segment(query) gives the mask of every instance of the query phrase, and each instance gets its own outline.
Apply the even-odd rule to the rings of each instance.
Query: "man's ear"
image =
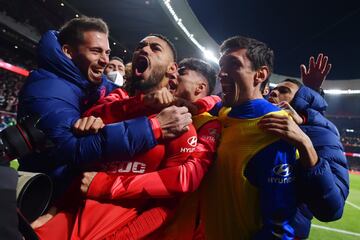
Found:
[[[198,95],[202,93],[202,92],[206,93],[204,94],[207,95],[207,84],[204,82],[202,81],[198,83],[195,90],[195,95]]]
[[[174,62],[173,62],[169,64],[166,72],[166,77],[168,77],[170,79],[175,79],[177,77],[178,69],[178,65]]]
[[[260,84],[265,81],[268,77],[270,73],[270,71],[268,67],[266,66],[262,66],[256,71],[254,84],[256,85]]]
[[[70,59],[74,58],[73,57],[73,53],[74,53],[73,49],[70,45],[66,44],[63,44],[61,48],[64,54]]]
[[[176,74],[178,70],[178,66],[177,63],[173,62],[169,64],[167,71],[168,74]]]

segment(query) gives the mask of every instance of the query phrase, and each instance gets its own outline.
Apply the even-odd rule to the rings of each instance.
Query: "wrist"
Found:
[[[298,144],[297,148],[299,152],[300,158],[299,160],[301,164],[305,167],[309,168],[313,167],[317,164],[318,160],[318,157],[316,152],[310,139],[306,136],[307,137],[303,137],[301,142]]]
[[[156,117],[155,116],[150,118],[149,119],[149,120],[154,136],[156,140],[158,140],[162,138],[162,132],[161,128],[160,123]]]

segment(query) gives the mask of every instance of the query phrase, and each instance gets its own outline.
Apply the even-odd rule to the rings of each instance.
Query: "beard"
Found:
[[[167,70],[167,66],[158,66],[153,68],[151,73],[148,79],[134,79],[134,86],[135,90],[137,90],[144,91],[149,90],[159,85],[159,84],[162,80],[166,74]]]

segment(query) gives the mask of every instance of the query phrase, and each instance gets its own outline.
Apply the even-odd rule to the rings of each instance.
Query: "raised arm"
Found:
[[[309,87],[315,90],[315,91],[319,91],[322,84],[326,78],[326,77],[330,71],[332,66],[328,61],[328,56],[324,56],[324,54],[320,53],[317,58],[316,63],[313,56],[310,57],[309,62],[308,68],[303,64],[300,65],[301,78],[304,84]]]

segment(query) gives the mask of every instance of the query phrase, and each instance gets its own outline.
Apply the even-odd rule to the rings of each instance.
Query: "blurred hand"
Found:
[[[328,56],[324,56],[321,52],[317,58],[316,63],[313,56],[310,56],[308,69],[305,68],[307,67],[303,64],[300,65],[301,77],[304,84],[305,85],[317,91],[319,90],[326,77],[330,71],[332,66],[328,61]]]
[[[296,123],[296,124],[301,125],[303,123],[303,119],[302,118],[292,107],[288,102],[284,101],[283,101],[278,104],[275,104],[279,107],[289,113],[289,114],[293,119]]]
[[[162,135],[164,139],[172,138],[180,135],[185,132],[189,130],[189,126],[188,125],[192,123],[191,115],[188,110],[188,108],[184,107],[171,106],[162,110],[156,117],[160,124],[161,129],[162,131]]]
[[[88,191],[90,185],[93,179],[97,173],[98,172],[84,172],[83,175],[81,182],[81,184],[80,189],[82,193],[86,194]]]
[[[160,110],[173,104],[175,100],[174,96],[172,94],[167,88],[164,87],[160,89],[147,94],[144,97],[144,104],[147,106],[152,108],[156,110]]]
[[[105,126],[101,118],[93,117],[95,116],[89,116],[91,117],[86,117],[78,119],[74,125],[73,127],[75,134],[81,135],[92,134],[96,134],[101,129]]]
[[[35,221],[31,223],[31,226],[33,229],[38,228],[42,226],[50,220],[55,216],[57,212],[57,208],[55,207],[51,207],[48,212],[48,213],[45,214],[36,219]]]

